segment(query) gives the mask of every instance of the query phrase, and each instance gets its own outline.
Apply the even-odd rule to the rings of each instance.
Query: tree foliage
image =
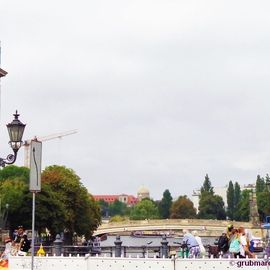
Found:
[[[238,217],[237,220],[244,221],[249,221],[250,206],[249,205],[249,197],[250,191],[248,190],[243,190],[241,193],[241,199],[238,206],[236,213],[237,217]]]
[[[241,198],[241,191],[240,186],[238,182],[234,182],[236,183],[234,185],[232,181],[230,181],[228,186],[227,193],[227,209],[226,214],[227,212],[227,217],[231,220],[241,220],[240,216],[239,218],[239,213],[238,208],[239,210],[239,205]]]
[[[204,182],[202,187],[201,188],[201,192],[199,202],[199,209],[198,218],[207,219],[225,219],[226,217],[223,198],[219,196],[214,194],[213,188],[210,180],[208,176],[208,174],[206,174]]]
[[[235,199],[234,197],[235,195],[234,190],[234,186],[231,180],[229,183],[229,185],[227,191],[227,215],[230,220],[233,220],[234,218],[235,203]]]
[[[109,206],[108,202],[106,202],[102,199],[103,200],[99,200],[98,203],[100,208],[101,216],[105,218],[106,216],[106,218],[109,217]]]
[[[194,218],[196,217],[196,209],[195,209],[192,201],[185,195],[184,196],[180,196],[177,200],[173,202],[171,209],[171,213],[170,217],[174,219]]]
[[[100,222],[100,210],[93,198],[82,185],[78,176],[73,171],[62,166],[52,166],[45,169],[42,173],[42,190],[36,196],[36,213],[35,217],[36,229],[41,232],[47,229],[54,235],[63,231],[75,232],[79,235],[83,234],[88,238]],[[8,204],[8,223],[11,230],[22,224],[26,228],[31,228],[32,214],[32,193],[29,192],[29,169],[24,167],[8,166],[0,171],[0,181],[1,203],[3,205]]]
[[[221,196],[208,193],[200,197],[198,218],[207,219],[217,219],[219,220],[226,219],[226,215],[224,206],[224,202]]]
[[[241,190],[240,186],[238,182],[235,182],[234,187],[234,217],[233,215],[235,221],[236,220],[240,221],[241,220],[239,214],[239,206],[241,199]]]
[[[69,169],[63,166],[50,166],[45,169],[42,174],[42,183],[48,183],[51,187],[57,194],[58,199],[64,206],[65,230],[70,238],[75,232],[80,236],[84,234],[86,238],[89,238],[92,233],[97,227],[100,223],[101,219],[100,213],[100,209],[92,196],[90,196],[86,189],[82,184],[79,177],[75,173],[72,169]]]
[[[130,219],[136,220],[153,219],[158,219],[159,217],[159,213],[158,208],[154,202],[152,200],[148,199],[143,199],[143,200],[136,204],[131,210],[130,215]]]
[[[267,187],[268,186],[270,182],[269,176],[270,175],[266,174],[265,179],[259,176],[258,174],[256,181],[256,189],[257,203],[260,219],[262,222],[265,218],[265,217],[269,215],[270,211],[270,195],[269,191]]]
[[[0,171],[1,177],[0,191],[1,193],[1,201],[3,205],[8,204],[8,223],[11,230],[15,229],[20,224],[27,228],[31,228],[32,212],[32,193],[29,192],[29,187],[28,183],[29,177],[29,169],[24,167],[8,166]],[[57,230],[58,232],[63,230],[63,225],[61,226],[64,222],[62,215],[64,207],[59,202],[57,196],[52,191],[49,185],[43,184],[41,192],[36,195],[36,213],[35,217],[36,221],[36,229],[40,232],[48,228],[53,233]]]
[[[108,206],[109,211],[109,215],[111,216],[115,216],[117,215],[122,216],[126,215],[127,211],[127,205],[124,203],[118,200],[116,200]]]
[[[212,185],[210,180],[208,174],[206,174],[205,179],[203,183],[203,187],[202,185],[200,192],[201,190],[201,196],[203,196],[205,194],[209,194],[213,195],[214,193]]]
[[[160,217],[165,219],[170,217],[170,209],[172,205],[172,197],[170,191],[167,189],[166,189],[163,194],[162,200],[159,202],[158,206]]]
[[[257,194],[264,191],[266,186],[265,187],[265,182],[264,178],[260,177],[260,175],[257,175],[256,184],[256,192]]]
[[[0,182],[7,179],[14,180],[20,180],[28,184],[30,171],[28,168],[24,167],[18,167],[14,165],[10,165],[0,170]]]

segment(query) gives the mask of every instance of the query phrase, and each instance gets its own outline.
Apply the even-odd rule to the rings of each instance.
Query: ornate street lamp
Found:
[[[14,118],[12,122],[8,124],[7,123],[7,127],[10,139],[9,143],[14,153],[15,154],[9,154],[5,159],[1,158],[0,159],[0,165],[1,167],[5,167],[6,164],[12,164],[16,161],[17,155],[17,153],[19,149],[22,145],[22,139],[24,131],[26,125],[24,124],[18,119],[19,115],[16,110],[16,113],[14,114]]]

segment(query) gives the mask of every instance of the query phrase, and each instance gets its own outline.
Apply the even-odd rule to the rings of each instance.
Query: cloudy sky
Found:
[[[9,154],[8,136],[4,125],[12,119],[13,112],[18,109],[21,114],[21,120],[27,123],[24,139],[77,129],[79,133],[43,143],[43,167],[53,164],[59,164],[74,169],[90,192],[94,194],[115,194],[124,193],[135,194],[141,185],[149,188],[153,199],[159,199],[165,189],[169,189],[174,197],[183,194],[191,194],[192,190],[200,187],[207,172],[214,186],[223,186],[231,180],[244,184],[254,182],[257,174],[264,175],[270,171],[270,30],[269,1],[191,0],[98,0],[56,1],[16,0],[12,1],[0,0],[0,14],[1,66],[10,73],[1,81],[1,156]],[[23,165],[23,150],[20,150],[17,165]]]

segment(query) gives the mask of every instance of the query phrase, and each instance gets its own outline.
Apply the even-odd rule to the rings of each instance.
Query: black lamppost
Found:
[[[16,161],[17,155],[17,153],[19,149],[22,145],[22,138],[24,131],[26,125],[24,124],[18,119],[19,115],[16,110],[16,113],[14,114],[14,118],[12,122],[8,124],[7,123],[7,127],[10,139],[9,143],[14,153],[13,154],[9,154],[5,159],[1,158],[0,159],[0,165],[1,167],[5,167],[6,164],[12,164]]]

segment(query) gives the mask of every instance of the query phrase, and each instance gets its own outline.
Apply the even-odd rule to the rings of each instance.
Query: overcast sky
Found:
[[[254,182],[257,174],[264,175],[270,171],[270,29],[270,1],[170,0],[92,0],[84,1],[50,0],[44,1],[28,0],[0,1],[0,36],[2,51],[1,67],[10,73],[1,81],[1,156],[9,153],[8,136],[5,126],[17,108],[21,114],[21,120],[27,123],[24,139],[77,129],[79,133],[43,143],[43,167],[54,164],[64,165],[75,170],[91,194],[115,194],[126,193],[135,195],[140,186],[147,186],[153,199],[159,199],[165,189],[169,189],[174,197],[184,194],[191,194],[192,190],[200,187],[207,172],[214,186],[224,186],[230,180],[245,184]],[[23,150],[20,150],[17,165],[23,165]]]

